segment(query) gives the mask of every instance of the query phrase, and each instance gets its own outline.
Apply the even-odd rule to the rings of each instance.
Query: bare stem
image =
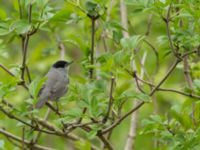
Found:
[[[11,72],[2,64],[0,64],[0,67],[10,75],[13,77],[15,77],[15,75]]]
[[[170,24],[169,26],[170,22],[170,13],[172,6],[172,2],[171,2],[168,9],[166,18],[163,18],[163,20],[164,20],[166,24],[167,36],[169,40],[170,47],[175,57],[179,57],[176,50],[175,49],[173,45],[173,42],[171,37],[170,28]]]
[[[93,79],[94,73],[93,64],[94,66],[94,44],[95,30],[95,21],[96,19],[91,18],[92,26],[91,41],[91,48],[90,57],[90,61],[91,67],[89,71],[90,73],[90,79]]]
[[[113,91],[115,79],[113,75],[111,79],[110,91],[109,98],[109,102],[107,112],[102,122],[105,123],[107,122],[108,117],[109,117],[112,106],[113,100]]]
[[[25,150],[25,142],[24,144],[25,138],[25,127],[23,127],[22,130],[22,150]]]
[[[107,128],[103,130],[102,131],[103,135],[104,134],[108,132],[117,126],[125,119],[130,115],[137,110],[146,103],[143,101],[139,103],[132,109],[123,116],[110,126]],[[169,76],[176,67],[177,65],[180,61],[179,59],[176,59],[175,63],[174,63],[167,73],[164,77],[152,90],[149,95],[150,96],[152,96],[162,84]]]
[[[23,16],[21,15],[23,14],[22,11],[21,2],[22,1],[18,0],[18,5],[20,18],[21,20]]]
[[[107,139],[100,133],[97,134],[97,135],[101,140],[104,144],[104,148],[105,147],[109,150],[113,150],[112,146],[111,145]]]
[[[23,139],[15,135],[10,133],[10,132],[5,131],[4,129],[0,128],[0,134],[4,134],[3,135],[17,141],[22,143],[23,141]],[[35,148],[37,150],[54,150],[51,148],[45,147],[37,144],[32,147]],[[28,147],[30,144],[30,142],[26,140],[24,140],[24,145],[25,143]]]
[[[39,131],[36,136],[33,142],[35,145],[37,143],[42,133],[43,132]],[[51,110],[49,107],[45,115],[44,120],[45,121],[47,121],[50,114]]]

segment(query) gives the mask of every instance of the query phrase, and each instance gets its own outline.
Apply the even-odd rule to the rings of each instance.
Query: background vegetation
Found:
[[[96,0],[92,1],[80,0],[0,0],[0,134],[0,149],[48,149],[71,150],[78,149],[82,150],[93,149],[138,150],[155,149],[166,150],[170,149],[177,150],[191,150],[200,149],[200,102],[200,64],[199,60],[200,52],[200,0]],[[70,79],[69,92],[59,101],[59,110],[55,109],[55,104],[51,103],[39,110],[33,109],[37,99],[37,94],[44,81],[43,77],[54,62],[60,59],[73,60],[74,62],[70,69]]]

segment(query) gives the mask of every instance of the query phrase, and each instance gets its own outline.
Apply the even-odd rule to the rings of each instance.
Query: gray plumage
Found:
[[[41,89],[38,95],[38,97],[39,101],[37,102],[36,107],[38,109],[42,107],[48,100],[54,101],[59,100],[59,98],[63,96],[67,92],[68,88],[69,81],[68,76],[68,66],[72,63],[69,63],[65,61],[56,61],[58,62],[54,63],[52,67],[49,71],[46,76],[47,78],[47,80],[43,87]]]

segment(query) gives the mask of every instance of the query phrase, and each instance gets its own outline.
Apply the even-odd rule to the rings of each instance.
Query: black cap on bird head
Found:
[[[62,60],[60,60],[56,62],[53,64],[54,69],[55,68],[64,68],[68,66],[72,63],[72,62],[73,61],[69,62]]]

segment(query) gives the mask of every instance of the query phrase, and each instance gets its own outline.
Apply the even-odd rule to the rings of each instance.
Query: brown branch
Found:
[[[200,96],[192,94],[193,93],[187,93],[180,91],[172,89],[164,88],[158,88],[157,91],[159,92],[160,91],[167,92],[171,92],[179,94],[185,96],[196,99],[200,99]],[[155,85],[154,84],[149,82],[142,79],[137,76],[134,77],[136,77],[138,81],[140,81],[145,84],[149,85],[151,87],[155,87]]]
[[[112,106],[113,100],[113,92],[115,80],[115,78],[113,75],[111,79],[110,89],[109,98],[109,102],[107,112],[105,116],[102,121],[104,123],[106,123],[108,118],[109,117]]]
[[[19,15],[21,16],[19,16],[21,20],[23,17],[23,16],[21,4],[20,0],[18,0]]]
[[[98,134],[97,132],[97,135],[101,140],[104,144],[104,147],[108,149],[109,150],[113,150],[112,146],[111,145],[107,139],[102,135],[103,134],[99,132]]]
[[[182,60],[183,58],[194,53],[197,53],[197,50],[191,50],[193,51],[189,51],[182,54],[181,56]]]
[[[28,18],[30,24],[32,21],[32,4],[30,2],[28,12]]]
[[[157,49],[156,51],[156,48],[148,41],[144,39],[144,41],[153,51],[156,57],[156,67],[155,72],[156,74],[158,70],[160,65],[159,62],[159,54]]]
[[[117,126],[125,119],[130,115],[137,110],[146,103],[143,101],[139,103],[137,104],[139,105],[137,105],[123,116],[110,126],[102,130],[103,135],[104,134],[108,132]],[[152,90],[149,95],[150,96],[152,96],[162,84],[169,76],[176,67],[177,65],[180,61],[181,60],[177,59],[176,60],[174,63],[168,71],[167,73],[163,78]]]
[[[57,41],[59,50],[60,50],[60,54],[61,60],[64,60],[65,56],[65,48],[64,44],[61,40],[59,36],[56,37]]]
[[[30,84],[32,81],[29,69],[27,65],[26,66],[26,71],[28,78]]]
[[[153,14],[150,14],[148,18],[147,25],[147,29],[145,34],[147,37],[150,33],[150,32],[152,21]]]
[[[82,117],[79,118],[77,122],[77,124],[80,124],[82,121],[84,113],[85,114],[87,110],[86,106],[84,109],[83,107],[82,116]]]
[[[26,63],[27,51],[29,39],[28,33],[27,35],[26,33],[25,37],[21,37],[25,40],[21,40],[23,41],[23,48],[22,46],[23,52],[23,56],[21,70],[22,71],[21,76],[22,81],[24,81],[25,70],[26,68]]]
[[[0,111],[1,111],[7,116],[11,119],[13,119],[19,122],[20,122],[25,125],[32,128],[33,129],[37,131],[40,131],[44,133],[51,134],[56,134],[53,132],[41,129],[37,126],[35,126],[31,124],[24,121],[20,118],[7,111],[3,108],[4,107],[0,105]],[[32,120],[34,119],[32,118],[31,118]],[[34,121],[36,122],[35,119]]]
[[[34,139],[32,139],[32,141],[35,145],[37,143],[42,133],[43,132],[39,131]],[[51,110],[49,107],[45,115],[44,120],[45,121],[47,121],[50,114]]]
[[[21,36],[22,40],[22,48],[23,56],[21,70],[22,71],[21,76],[22,81],[24,81],[24,77],[26,68],[27,67],[26,64],[27,51],[28,47],[29,39],[30,35],[28,33],[24,33],[26,34]],[[32,4],[30,3],[28,11],[28,18],[30,24],[32,20]]]
[[[93,78],[94,74],[93,76],[94,72],[93,66],[94,64],[94,44],[95,40],[94,42],[95,38],[94,40],[95,34],[95,23],[96,19],[94,19],[91,17],[92,26],[91,41],[91,45],[90,58],[90,62],[92,69],[91,67],[89,71],[90,75],[90,77],[89,75],[90,79],[94,79]]]
[[[177,52],[174,47],[173,44],[170,31],[170,24],[169,26],[170,20],[170,13],[172,6],[172,2],[171,2],[167,11],[167,15],[165,19],[164,17],[163,19],[165,21],[166,25],[167,35],[170,45],[170,47],[175,57],[177,57],[177,55],[178,57]]]
[[[0,129],[0,134],[4,134],[3,135],[12,139],[21,143],[23,142],[23,139],[15,135],[11,134],[11,133],[6,131],[1,128]],[[54,150],[51,148],[45,147],[37,144],[32,147],[35,148],[35,150]],[[24,144],[27,144],[25,145],[30,146],[30,142],[26,140],[24,140]]]
[[[52,104],[48,102],[44,103],[54,112],[56,113],[54,114],[58,114],[56,115],[61,116],[62,115],[56,108],[55,109],[53,105],[52,107]]]
[[[176,67],[177,65],[180,61],[181,60],[177,59],[176,60],[167,73],[163,79],[153,88],[149,95],[150,96],[152,96],[155,92],[162,84],[169,76]]]
[[[24,121],[20,118],[10,113],[3,108],[4,107],[0,105],[0,111],[1,111],[7,116],[12,119],[16,120],[24,124],[25,125],[29,126],[30,127],[34,128],[35,127],[30,124]]]
[[[0,67],[6,72],[13,77],[15,77],[15,75],[11,72],[2,64],[0,64]]]
[[[138,109],[144,104],[146,103],[143,101],[141,102],[137,105],[131,110],[119,119],[110,126],[102,130],[102,134],[104,134],[108,132],[117,126],[126,118],[131,114]]]
[[[25,139],[25,127],[23,127],[22,130],[22,150],[25,150],[25,141],[24,143]]]

